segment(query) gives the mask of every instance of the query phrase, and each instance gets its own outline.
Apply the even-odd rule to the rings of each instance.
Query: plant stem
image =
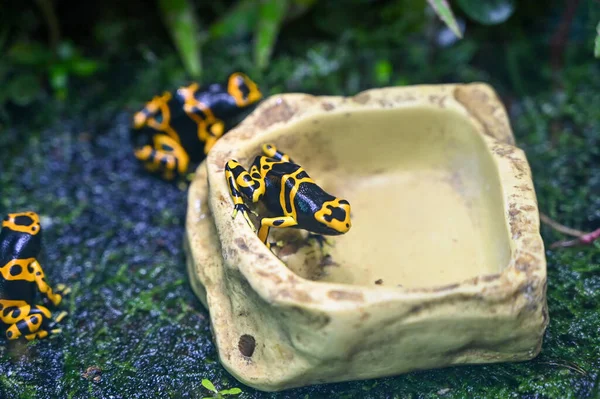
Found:
[[[559,78],[563,63],[564,53],[568,39],[569,31],[577,10],[580,0],[565,0],[565,10],[563,14],[559,25],[551,39],[551,63],[555,84],[560,87]]]
[[[54,7],[51,0],[36,0],[39,8],[42,13],[48,28],[49,42],[51,48],[54,53],[57,47],[60,40],[60,29],[58,19],[55,12]]]
[[[540,220],[544,223],[548,225],[555,230],[564,234],[576,237],[580,237],[586,234],[581,231],[565,226],[553,220],[548,216],[540,212]]]

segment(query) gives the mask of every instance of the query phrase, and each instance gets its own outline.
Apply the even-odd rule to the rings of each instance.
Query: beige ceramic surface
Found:
[[[516,147],[505,111],[492,89],[483,84],[375,89],[350,98],[289,94],[271,97],[258,107],[244,122],[221,139],[198,170],[189,192],[186,238],[189,274],[194,290],[209,309],[215,340],[222,363],[238,380],[262,390],[278,390],[310,384],[377,377],[454,364],[526,360],[537,355],[548,320],[545,295],[546,269],[537,205],[529,168],[523,152]],[[311,177],[327,191],[348,200],[352,207],[352,228],[346,235],[331,238],[327,256],[315,245],[309,245],[302,230],[271,229],[271,241],[280,240],[285,244],[273,254],[263,245],[241,216],[231,219],[232,205],[224,177],[224,164],[232,157],[248,168],[264,142],[272,142],[305,168]]]

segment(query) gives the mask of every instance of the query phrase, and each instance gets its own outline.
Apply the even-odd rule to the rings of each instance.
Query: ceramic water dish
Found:
[[[229,132],[215,145],[190,186],[186,230],[189,275],[194,291],[209,310],[216,346],[223,366],[243,383],[266,392],[313,384],[371,378],[454,365],[529,360],[539,353],[548,318],[546,302],[546,265],[543,243],[539,233],[539,215],[530,169],[523,151],[516,147],[506,112],[494,91],[485,84],[470,84],[373,89],[348,98],[294,94],[271,96],[235,129]],[[270,251],[240,215],[232,220],[233,205],[225,179],[224,166],[232,157],[248,168],[264,143],[273,143],[304,167],[310,176],[328,192],[348,200],[352,207],[352,228],[346,234],[330,238],[323,249],[307,240],[304,230],[271,228],[271,240],[284,243]]]

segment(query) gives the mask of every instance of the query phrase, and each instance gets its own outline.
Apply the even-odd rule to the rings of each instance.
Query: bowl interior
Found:
[[[259,136],[246,157],[251,161],[263,142],[272,142],[304,168],[315,181],[331,194],[348,200],[352,208],[352,229],[344,235],[331,238],[330,261],[325,262],[312,251],[298,251],[279,256],[291,269],[303,277],[314,280],[359,285],[380,285],[412,287],[434,286],[455,283],[479,275],[499,273],[508,265],[511,251],[500,180],[495,162],[484,140],[467,117],[451,109],[442,109],[431,106],[421,106],[402,109],[368,110],[318,115]],[[287,229],[271,229],[271,241],[285,236]]]

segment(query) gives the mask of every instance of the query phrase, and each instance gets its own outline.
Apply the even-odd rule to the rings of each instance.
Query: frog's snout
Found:
[[[349,231],[352,225],[350,216],[351,214],[351,208],[349,202],[346,200],[339,200],[339,206],[340,210],[338,213],[342,216],[343,214],[343,219],[340,220],[340,227],[339,231],[342,233]]]
[[[325,202],[320,210],[315,213],[316,220],[325,225],[329,229],[333,231],[328,234],[345,234],[351,227],[351,222],[350,218],[351,208],[349,202],[346,200],[337,198],[330,201]]]

